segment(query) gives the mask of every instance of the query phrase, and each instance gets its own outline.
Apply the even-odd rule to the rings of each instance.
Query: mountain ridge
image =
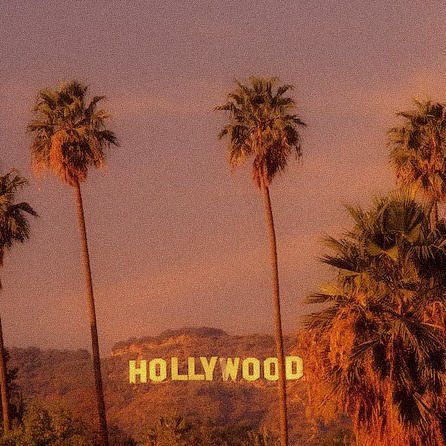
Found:
[[[267,429],[275,431],[277,426],[277,396],[276,383],[261,379],[254,382],[233,381],[224,383],[221,378],[207,382],[188,381],[182,382],[165,381],[160,383],[129,384],[129,360],[178,357],[183,367],[188,357],[254,357],[260,360],[275,356],[275,344],[272,336],[263,334],[243,335],[232,335],[222,330],[209,327],[184,327],[176,330],[166,330],[158,335],[130,339],[115,344],[112,354],[102,359],[103,376],[108,417],[111,425],[138,439],[162,416],[183,416],[190,420],[210,420],[218,426],[231,426],[240,425],[255,429]],[[61,401],[69,410],[94,428],[95,398],[90,353],[83,349],[73,350],[40,349],[32,347],[25,349],[15,348],[9,349],[11,358],[10,365],[18,369],[17,382],[26,401],[33,398]],[[305,402],[305,377],[301,380],[288,382],[291,433],[297,444],[308,444],[297,439],[314,437],[314,423],[307,418]],[[285,337],[286,353],[301,356],[305,363],[307,355],[297,335]]]

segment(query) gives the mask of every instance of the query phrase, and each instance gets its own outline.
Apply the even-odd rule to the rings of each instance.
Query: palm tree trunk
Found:
[[[275,230],[269,190],[268,186],[262,181],[262,189],[264,204],[265,217],[269,235],[272,275],[273,300],[275,329],[275,339],[278,362],[278,369],[279,377],[278,381],[279,403],[280,425],[280,446],[288,446],[287,404],[286,383],[285,365],[283,335],[281,315],[278,264],[277,246]]]
[[[86,290],[87,306],[89,314],[91,335],[93,359],[93,363],[98,414],[99,418],[101,446],[108,446],[108,434],[105,405],[102,380],[98,336],[96,315],[93,289],[92,276],[90,262],[83,204],[80,185],[77,180],[74,188],[77,207],[77,212],[82,246],[83,262],[85,271],[86,285]]]
[[[0,317],[0,375],[1,397],[2,409],[3,429],[6,434],[10,429],[9,403],[9,399],[7,381],[6,353],[4,346],[2,326]]]

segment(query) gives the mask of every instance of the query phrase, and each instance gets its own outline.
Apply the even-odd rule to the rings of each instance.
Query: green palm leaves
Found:
[[[34,109],[36,118],[28,126],[28,130],[34,135],[31,149],[34,168],[38,171],[47,168],[51,170],[65,182],[73,186],[76,181],[85,181],[89,167],[99,167],[104,164],[106,156],[106,149],[113,145],[117,145],[117,141],[113,132],[106,128],[106,122],[110,115],[104,110],[97,107],[104,96],[96,96],[87,102],[87,93],[88,87],[76,81],[66,84],[62,84],[58,90],[40,90]]]
[[[21,189],[27,185],[27,180],[19,175],[14,171],[10,172],[0,177],[0,244],[1,254],[6,249],[10,249],[15,242],[23,242],[29,238],[30,229],[29,226],[28,216],[36,216],[37,214],[29,204],[25,202],[15,202],[17,193],[19,193]]]
[[[444,246],[446,227],[442,221],[432,232],[427,210],[407,196],[398,194],[376,200],[371,210],[349,209],[356,225],[339,240],[332,238],[327,240],[332,253],[321,260],[338,270],[338,275],[335,281],[324,287],[310,298],[311,303],[324,303],[326,307],[308,318],[308,327],[320,333],[320,348],[326,360],[326,371],[333,382],[339,398],[353,419],[358,439],[362,444],[374,441],[384,445],[390,444],[397,438],[405,444],[441,444],[441,424],[444,420],[444,386],[446,382],[446,357],[444,327],[437,315],[444,315],[446,309],[444,296],[446,257]]]
[[[446,194],[446,109],[444,104],[428,101],[420,101],[414,100],[415,109],[397,114],[402,120],[402,124],[389,130],[390,159],[394,166],[399,183],[410,190],[415,194],[419,192],[432,204],[431,224],[435,225],[438,219],[437,212],[438,203],[444,201]]]
[[[226,111],[230,118],[219,134],[219,138],[228,137],[229,161],[233,168],[244,163],[247,158],[253,157],[253,179],[260,188],[262,180],[267,187],[276,174],[286,168],[289,156],[293,154],[298,158],[302,156],[299,128],[304,127],[304,123],[295,112],[295,101],[286,95],[292,88],[291,84],[278,86],[278,78],[265,79],[252,77],[249,86],[238,82],[235,91],[229,94],[226,103],[216,108],[217,110]]]

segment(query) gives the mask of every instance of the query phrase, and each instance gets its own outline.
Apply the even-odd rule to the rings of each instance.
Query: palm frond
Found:
[[[227,102],[214,108],[215,110],[227,112],[228,122],[219,133],[218,138],[228,137],[229,160],[232,167],[240,165],[249,157],[253,156],[253,179],[260,188],[262,184],[269,185],[275,176],[286,169],[289,157],[293,155],[299,159],[302,155],[300,129],[306,125],[303,121],[295,112],[295,104],[293,99],[284,95],[293,88],[287,84],[278,86],[278,78],[263,78],[251,77],[248,84],[236,81],[237,88],[227,96]]]
[[[65,182],[71,185],[84,180],[90,167],[101,167],[105,162],[107,149],[118,144],[116,136],[111,130],[106,127],[106,122],[111,115],[103,109],[98,109],[98,104],[103,100],[105,96],[94,96],[89,103],[87,99],[88,87],[75,80],[68,83],[61,84],[59,88],[55,90],[45,89],[40,91],[34,107],[34,119],[27,125],[28,132],[32,134],[31,154],[34,170],[38,172],[47,169],[51,170]]]

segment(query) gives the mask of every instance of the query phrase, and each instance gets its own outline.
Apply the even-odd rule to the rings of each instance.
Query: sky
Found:
[[[393,173],[387,159],[386,130],[396,123],[395,111],[410,108],[411,97],[446,101],[446,11],[437,1],[185,1],[21,1],[3,0],[0,5],[0,171],[5,172],[14,166],[31,181],[21,198],[28,200],[40,215],[32,224],[32,239],[10,252],[0,273],[3,284],[0,309],[7,346],[39,346],[45,348],[89,348],[89,338],[80,247],[73,191],[50,174],[36,178],[30,170],[30,139],[25,130],[37,92],[44,87],[56,88],[62,80],[78,79],[88,84],[93,95],[106,95],[105,107],[112,113],[110,128],[116,132],[121,146],[111,151],[106,168],[91,173],[83,188],[102,350],[107,353],[115,342],[184,326],[214,326],[235,334],[273,331],[268,244],[261,197],[252,184],[249,166],[232,173],[228,167],[224,144],[215,137],[225,118],[212,110],[234,86],[234,79],[246,80],[250,76],[277,76],[284,82],[293,84],[299,113],[308,126],[303,132],[303,163],[291,162],[287,171],[273,182],[271,193],[278,237],[283,316],[286,331],[295,332],[308,308],[305,297],[334,275],[317,260],[326,251],[321,242],[323,234],[339,235],[351,225],[344,204],[368,205],[373,195],[382,194],[394,187]]]

